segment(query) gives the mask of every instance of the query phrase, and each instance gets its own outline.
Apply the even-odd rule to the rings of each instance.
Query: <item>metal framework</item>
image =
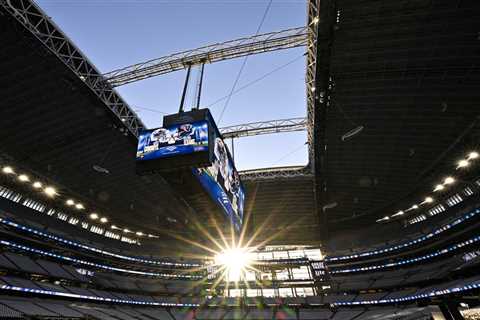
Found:
[[[145,127],[143,123],[138,117],[135,112],[131,110],[127,103],[117,94],[95,67],[48,16],[31,0],[0,0],[0,6],[29,31],[51,52],[59,59],[83,81],[98,97],[119,119],[128,129],[134,136],[138,136],[138,132]]]
[[[330,77],[330,62],[331,48],[333,40],[333,32],[337,19],[336,0],[310,0],[308,6],[308,17],[309,37],[307,57],[307,115],[309,123],[310,164],[314,174],[314,185],[315,205],[319,223],[320,239],[325,240],[328,235],[328,229],[325,211],[323,209],[326,199],[327,186],[324,173],[325,169],[326,142],[325,137],[327,111],[330,104],[331,78]]]
[[[220,131],[224,139],[229,138],[235,138],[259,135],[276,133],[283,132],[288,132],[301,131],[306,130],[307,121],[306,118],[291,118],[289,119],[273,120],[269,121],[249,123],[221,128]]]
[[[115,86],[182,69],[189,65],[215,62],[247,55],[297,47],[307,45],[307,72],[306,76],[307,90],[307,127],[309,146],[309,158],[311,163],[313,158],[313,130],[314,118],[313,113],[316,94],[314,90],[315,78],[316,48],[316,26],[318,22],[318,14],[315,0],[310,1],[308,11],[308,26],[243,38],[171,55],[111,72],[104,76],[95,67],[48,16],[32,0],[0,0],[0,6],[22,25],[75,74],[79,79],[85,83],[132,134],[137,137],[139,132],[145,127],[142,121],[114,89]],[[291,167],[287,170],[280,168],[261,169],[244,172],[243,177],[247,180],[253,177],[260,179],[284,178],[311,175],[312,165],[305,167]],[[270,132],[279,132],[272,128]],[[258,132],[262,131],[266,132],[264,128]]]
[[[307,166],[287,166],[285,167],[263,168],[259,169],[245,170],[239,172],[242,180],[247,181],[256,180],[254,181],[263,180],[281,179],[302,178],[313,178],[312,170]]]
[[[115,87],[167,73],[184,69],[189,66],[207,63],[211,63],[250,55],[303,46],[307,44],[307,31],[305,27],[295,28],[248,37],[238,39],[206,46],[195,49],[173,54],[133,65],[106,73],[104,76],[112,87]]]

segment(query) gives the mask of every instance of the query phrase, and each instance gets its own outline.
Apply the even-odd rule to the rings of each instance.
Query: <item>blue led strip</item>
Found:
[[[2,285],[0,288],[4,290],[16,291],[29,293],[72,298],[115,303],[121,304],[140,305],[154,306],[171,307],[199,307],[201,304],[191,303],[177,303],[157,302],[138,300],[115,299],[95,296],[91,296],[47,290],[27,288],[7,285]],[[373,300],[366,300],[347,302],[334,302],[329,305],[334,306],[345,306],[368,305],[375,305],[384,304],[399,303],[434,297],[476,289],[480,289],[480,280],[474,280],[462,286],[457,286],[438,290],[432,289],[432,291],[426,293],[410,295],[400,298]],[[217,307],[216,305],[208,307]],[[289,305],[288,302],[285,304]]]
[[[415,258],[407,259],[403,259],[398,261],[380,265],[376,265],[365,267],[350,268],[344,269],[330,270],[329,274],[337,274],[346,273],[367,271],[378,270],[390,267],[400,266],[410,264],[421,261],[429,260],[436,257],[446,254],[459,249],[463,247],[480,241],[480,236],[476,236],[468,240],[455,244],[443,249],[435,251],[435,252]]]
[[[427,293],[410,295],[400,298],[387,299],[375,300],[367,300],[347,302],[335,302],[331,304],[334,306],[348,306],[361,305],[384,304],[404,302],[412,301],[439,296],[471,290],[480,288],[480,279],[461,286],[454,287],[438,290],[433,290]]]
[[[61,292],[55,291],[38,289],[26,288],[14,286],[6,285],[2,285],[0,288],[4,290],[18,291],[23,292],[38,294],[53,296],[58,296],[72,298],[92,300],[97,301],[118,303],[121,304],[146,305],[154,306],[173,307],[197,307],[201,305],[192,303],[169,303],[163,302],[141,301],[135,300],[115,299],[103,297],[82,295],[78,294]]]
[[[358,258],[374,256],[395,251],[409,247],[425,241],[438,235],[472,218],[480,213],[480,207],[468,213],[441,227],[436,229],[428,234],[398,245],[391,246],[376,250],[362,252],[354,254],[341,256],[329,257],[325,257],[324,261],[327,262],[344,261]]]
[[[171,274],[152,272],[148,272],[132,270],[105,265],[65,256],[42,250],[29,247],[11,242],[10,241],[0,240],[1,245],[33,253],[54,258],[74,263],[85,265],[91,267],[99,268],[111,271],[114,271],[132,274],[166,278],[189,279],[201,279],[203,276],[191,275],[181,275]]]
[[[59,242],[86,250],[105,255],[114,257],[119,259],[156,265],[180,266],[183,267],[199,267],[202,265],[195,263],[180,263],[174,262],[153,260],[123,255],[103,250],[80,243],[68,240],[54,235],[50,233],[44,232],[37,229],[31,228],[3,218],[0,218],[0,223],[34,234],[38,236]]]

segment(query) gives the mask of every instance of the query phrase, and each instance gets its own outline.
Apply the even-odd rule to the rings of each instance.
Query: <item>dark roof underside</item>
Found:
[[[453,165],[452,156],[468,152],[464,148],[478,120],[480,96],[480,58],[479,21],[480,7],[478,1],[379,1],[339,0],[336,5],[340,13],[340,23],[335,31],[332,51],[331,74],[334,83],[333,104],[327,112],[326,130],[327,140],[326,164],[327,198],[329,203],[336,202],[337,206],[326,212],[331,231],[371,224],[379,217],[391,214],[399,200],[407,198],[410,204],[412,192],[431,183],[432,179],[439,179],[440,168],[446,164]],[[365,127],[362,132],[348,140],[342,141],[342,135],[359,126]]]

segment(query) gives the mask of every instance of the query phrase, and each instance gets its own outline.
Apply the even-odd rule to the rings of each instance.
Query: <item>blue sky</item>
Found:
[[[98,68],[102,72],[107,72],[121,67],[185,50],[255,34],[269,0],[109,0],[37,0],[38,5],[48,14]],[[304,47],[277,52],[250,56],[238,84],[238,88],[291,61],[297,61],[233,96],[218,127],[259,121],[306,116],[305,89],[305,68]],[[298,132],[242,138],[235,141],[235,159],[238,170],[277,166],[307,164],[306,136],[305,132]],[[185,74],[183,70],[119,87],[117,90],[150,128],[161,126],[163,113],[177,112]],[[243,61],[242,58],[206,65],[202,99],[202,106],[207,106],[229,93]],[[274,0],[260,32],[264,33],[304,25],[306,18],[306,2],[302,0]],[[217,122],[224,105],[223,101],[210,107]]]

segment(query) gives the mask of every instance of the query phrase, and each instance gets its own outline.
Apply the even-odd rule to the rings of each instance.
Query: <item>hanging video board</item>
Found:
[[[183,185],[176,189],[181,193],[194,193],[198,192],[190,183],[199,185],[209,196],[215,204],[232,223],[238,232],[242,226],[245,194],[244,189],[234,163],[217,127],[208,109],[202,109],[166,116],[163,120],[163,127],[149,130],[142,131],[139,136],[136,157],[137,173],[144,174],[158,172],[163,173],[166,180],[174,185],[179,183],[173,180],[182,175]],[[190,173],[185,175],[185,170]]]
[[[207,121],[200,121],[185,124],[173,125],[168,127],[142,131],[139,137],[137,152],[137,161],[146,161],[181,155],[190,154],[200,152],[208,152],[209,145],[208,142],[208,125]]]
[[[203,187],[208,193],[216,204],[222,209],[224,213],[231,221],[236,230],[240,231],[242,225],[244,208],[245,192],[238,173],[227,148],[217,129],[217,133],[214,140],[214,153],[212,165],[206,168],[194,168],[193,173],[199,180]]]

